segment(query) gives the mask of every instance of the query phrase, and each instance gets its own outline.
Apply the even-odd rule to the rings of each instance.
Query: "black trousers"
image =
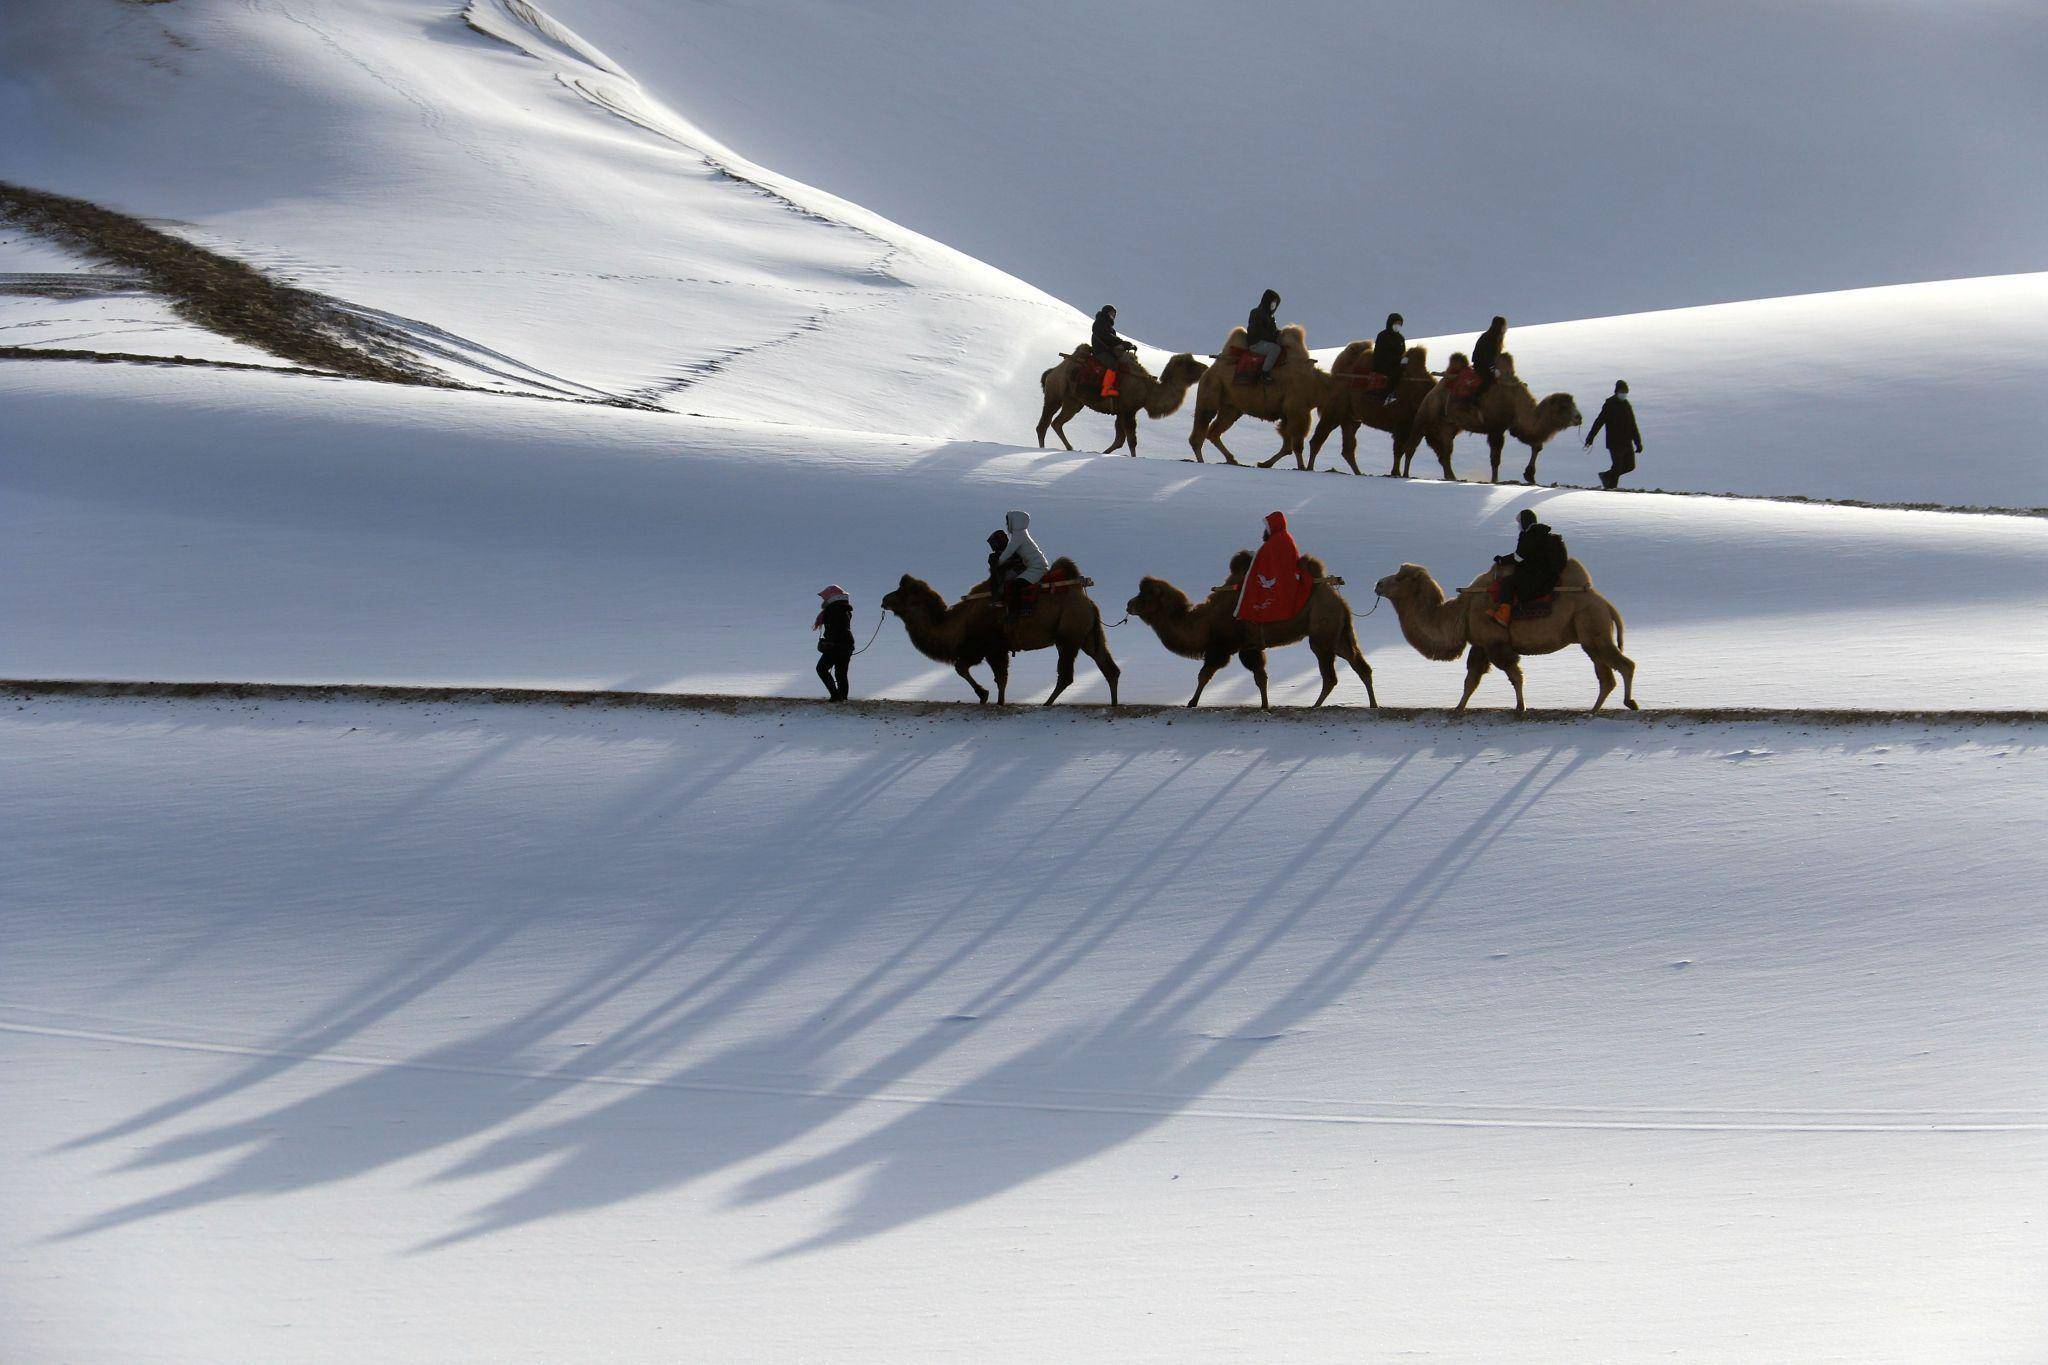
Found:
[[[849,691],[848,671],[852,654],[850,648],[821,653],[816,672],[826,687],[830,700],[846,701]]]
[[[1636,455],[1631,447],[1612,447],[1608,448],[1612,468],[1605,472],[1611,482],[1617,481],[1621,477],[1637,469]]]

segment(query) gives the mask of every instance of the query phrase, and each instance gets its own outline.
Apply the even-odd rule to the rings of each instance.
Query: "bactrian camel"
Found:
[[[1202,463],[1204,442],[1213,444],[1231,465],[1240,464],[1221,437],[1242,415],[1278,423],[1282,444],[1279,452],[1261,464],[1263,468],[1292,453],[1299,467],[1305,467],[1304,451],[1314,411],[1328,392],[1330,377],[1316,365],[1307,350],[1304,330],[1296,324],[1279,329],[1282,354],[1266,380],[1236,381],[1236,354],[1246,347],[1248,338],[1245,327],[1233,328],[1224,347],[1202,377],[1196,391],[1196,410],[1189,440],[1194,460]]]
[[[1520,658],[1580,645],[1592,661],[1599,689],[1591,709],[1599,710],[1613,690],[1617,672],[1621,676],[1625,706],[1638,709],[1631,690],[1636,666],[1622,651],[1624,627],[1621,615],[1592,585],[1581,563],[1568,559],[1550,615],[1501,625],[1491,616],[1493,605],[1487,588],[1501,569],[1490,569],[1449,600],[1424,567],[1407,563],[1375,585],[1375,591],[1394,605],[1403,635],[1416,650],[1430,660],[1451,661],[1465,653],[1467,670],[1464,691],[1454,711],[1463,713],[1489,667],[1499,667],[1513,684],[1517,712],[1526,709]]]
[[[1338,589],[1326,581],[1318,581],[1304,610],[1284,623],[1246,623],[1236,618],[1239,587],[1252,562],[1251,551],[1240,551],[1232,560],[1229,580],[1196,605],[1176,586],[1160,578],[1144,577],[1126,610],[1152,628],[1164,646],[1177,655],[1202,661],[1195,691],[1187,705],[1194,708],[1212,677],[1235,655],[1257,682],[1261,709],[1270,709],[1264,651],[1308,640],[1318,663],[1323,687],[1313,705],[1322,706],[1337,685],[1336,659],[1348,661],[1366,687],[1370,706],[1378,707],[1371,671],[1356,636],[1351,611]],[[1324,580],[1324,565],[1312,556],[1301,557],[1300,571],[1317,580]]]
[[[1172,356],[1161,375],[1154,377],[1133,359],[1118,377],[1118,393],[1112,398],[1103,398],[1099,378],[1084,378],[1093,371],[1092,348],[1085,342],[1040,376],[1044,401],[1037,427],[1038,446],[1045,447],[1048,428],[1070,452],[1074,448],[1063,430],[1069,420],[1084,408],[1114,417],[1115,437],[1105,454],[1124,447],[1133,458],[1137,455],[1137,419],[1140,414],[1156,420],[1178,412],[1188,390],[1200,380],[1205,367],[1188,352]]]
[[[1492,481],[1498,483],[1503,447],[1509,434],[1529,447],[1530,455],[1523,482],[1534,484],[1537,458],[1545,444],[1560,432],[1579,425],[1583,419],[1571,395],[1559,391],[1537,401],[1527,386],[1513,374],[1513,357],[1504,353],[1499,359],[1498,379],[1476,403],[1454,401],[1441,379],[1424,397],[1410,431],[1407,459],[1411,461],[1417,444],[1426,440],[1442,466],[1444,479],[1455,479],[1450,452],[1460,431],[1481,432],[1488,441]]]
[[[1426,348],[1419,345],[1408,347],[1391,401],[1383,401],[1382,391],[1368,391],[1360,380],[1371,368],[1373,342],[1354,341],[1332,362],[1330,391],[1320,406],[1320,415],[1309,445],[1308,466],[1312,469],[1332,430],[1342,429],[1341,455],[1354,474],[1361,473],[1356,459],[1358,430],[1361,425],[1387,432],[1393,437],[1394,457],[1392,475],[1404,476],[1403,447],[1410,462],[1417,444],[1409,439],[1413,421],[1436,378],[1428,369]]]
[[[985,662],[994,676],[997,704],[1006,704],[1010,653],[1052,648],[1057,649],[1057,681],[1045,704],[1055,702],[1073,681],[1075,655],[1084,653],[1094,661],[1108,685],[1111,706],[1117,706],[1120,671],[1108,649],[1099,610],[1082,586],[1041,591],[1034,606],[1021,614],[1006,638],[998,607],[988,595],[986,581],[960,602],[949,604],[926,583],[908,574],[880,601],[883,609],[900,617],[913,644],[924,656],[952,665],[984,704],[990,695],[969,670]],[[1072,561],[1063,557],[1053,562],[1048,577],[1080,577]]]

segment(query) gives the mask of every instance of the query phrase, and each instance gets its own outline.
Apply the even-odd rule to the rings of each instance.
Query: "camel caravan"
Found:
[[[1538,459],[1548,442],[1584,421],[1572,394],[1557,392],[1539,398],[1517,374],[1513,356],[1503,349],[1508,321],[1498,316],[1467,353],[1452,353],[1445,371],[1431,371],[1425,347],[1406,344],[1397,313],[1374,339],[1350,342],[1324,371],[1309,351],[1303,327],[1276,323],[1279,296],[1269,289],[1244,326],[1234,328],[1206,364],[1188,352],[1173,356],[1156,377],[1138,361],[1136,345],[1116,333],[1114,307],[1099,312],[1090,338],[1041,375],[1043,406],[1036,433],[1042,449],[1049,429],[1071,451],[1064,425],[1084,408],[1113,416],[1114,438],[1106,453],[1137,453],[1139,415],[1161,419],[1180,411],[1190,387],[1196,392],[1189,441],[1192,461],[1202,463],[1210,446],[1230,465],[1243,464],[1222,438],[1241,417],[1273,423],[1281,446],[1257,465],[1265,469],[1292,455],[1297,469],[1312,470],[1331,433],[1341,432],[1340,456],[1355,475],[1360,427],[1386,432],[1392,443],[1391,475],[1408,478],[1416,452],[1426,443],[1447,480],[1456,480],[1451,454],[1460,433],[1483,435],[1488,448],[1491,481],[1499,483],[1503,453],[1510,437],[1528,449],[1521,481],[1535,484]],[[1613,467],[1601,473],[1602,485],[1614,489],[1643,446],[1622,382],[1594,425],[1605,430]]]
[[[1636,664],[1623,653],[1624,621],[1554,531],[1524,509],[1515,550],[1451,595],[1420,565],[1407,564],[1375,583],[1374,596],[1393,605],[1403,637],[1426,659],[1465,662],[1467,678],[1453,714],[1464,712],[1486,674],[1497,667],[1513,686],[1516,712],[1526,710],[1521,659],[1579,646],[1593,663],[1597,690],[1591,710],[1603,709],[1619,678],[1626,708],[1639,709],[1632,692]],[[1312,706],[1321,708],[1339,685],[1338,661],[1348,665],[1365,688],[1368,707],[1379,707],[1371,669],[1356,635],[1355,613],[1320,559],[1300,552],[1280,511],[1268,514],[1261,547],[1233,554],[1224,579],[1198,599],[1163,578],[1145,576],[1126,605],[1127,618],[1144,623],[1170,653],[1200,662],[1189,707],[1197,706],[1213,677],[1234,658],[1254,677],[1262,710],[1270,708],[1266,652],[1306,642],[1317,662],[1322,686]],[[1013,511],[989,538],[988,575],[955,602],[908,573],[880,600],[883,613],[897,616],[917,651],[954,669],[984,705],[992,695],[972,671],[987,666],[997,705],[1006,704],[1012,656],[1050,648],[1056,652],[1057,675],[1048,706],[1073,685],[1075,659],[1085,653],[1102,673],[1115,708],[1121,671],[1110,652],[1101,612],[1086,590],[1094,584],[1069,557],[1048,560],[1030,534],[1028,513]],[[833,701],[847,700],[846,668],[854,653],[849,598],[835,585],[821,591],[819,672]]]

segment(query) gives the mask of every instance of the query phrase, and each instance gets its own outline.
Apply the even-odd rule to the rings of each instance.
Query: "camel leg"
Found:
[[[1138,419],[1136,413],[1124,415],[1123,421],[1125,425],[1123,436],[1123,441],[1130,457],[1136,458],[1138,454]]]
[[[1505,442],[1505,433],[1489,433],[1487,437],[1491,470],[1490,481],[1497,484],[1499,480],[1499,470]]]
[[[1197,405],[1189,440],[1194,462],[1204,462],[1203,449],[1207,436],[1208,429],[1215,417],[1215,410]]]
[[[955,667],[957,672],[969,685],[976,695],[978,703],[986,704],[989,697],[988,691],[971,674],[971,661],[956,661]]]
[[[1311,467],[1332,432],[1338,423],[1331,415],[1325,413],[1319,415],[1318,421],[1310,440],[1309,450]]]
[[[1484,650],[1475,645],[1469,650],[1467,658],[1467,672],[1464,689],[1460,699],[1454,709],[1453,714],[1463,713],[1491,665]]]
[[[1363,475],[1356,460],[1357,450],[1357,435],[1359,427],[1357,423],[1348,422],[1343,425],[1341,455],[1354,475]]]
[[[1224,456],[1227,462],[1233,466],[1241,463],[1223,442],[1222,436],[1238,419],[1242,414],[1235,411],[1218,415],[1208,431],[1208,439]]]
[[[1370,707],[1377,709],[1378,705],[1370,666],[1361,650],[1353,643],[1345,656],[1366,688]]]
[[[1318,649],[1315,652],[1322,683],[1321,690],[1311,709],[1322,706],[1337,685],[1338,678],[1335,666],[1335,652]]]
[[[988,659],[996,686],[996,701],[999,706],[1007,705],[1007,685],[1009,669],[1009,657],[1006,649],[999,645]]]
[[[1044,401],[1036,429],[1037,444],[1039,448],[1044,448],[1047,430],[1060,404],[1057,399],[1047,395]]]
[[[1309,424],[1308,417],[1306,413],[1294,418],[1283,418],[1280,426],[1284,452],[1293,454],[1299,469],[1306,469],[1310,467],[1305,458],[1305,450]]]
[[[1226,664],[1230,657],[1229,651],[1205,653],[1194,694],[1186,705],[1191,708],[1198,705],[1203,692],[1215,674]]]
[[[1043,704],[1052,705],[1074,680],[1074,661],[1078,652],[1078,646],[1061,639],[1056,645],[1057,662],[1056,681],[1054,689]]]
[[[1111,444],[1104,450],[1103,454],[1113,454],[1125,444],[1124,415],[1120,413],[1113,415],[1113,439]]]
[[[1050,425],[1053,433],[1058,436],[1066,450],[1070,452],[1075,449],[1064,431],[1067,423],[1083,409],[1085,404],[1079,400],[1069,399]]]
[[[1596,677],[1597,693],[1591,708],[1595,713],[1599,711],[1614,688],[1615,678],[1613,670],[1598,658],[1594,656],[1593,665]],[[1588,648],[1587,652],[1591,657],[1592,651]]]
[[[1456,481],[1457,477],[1454,472],[1452,461],[1452,455],[1455,439],[1454,435],[1448,439],[1440,439],[1435,436],[1428,437],[1428,442],[1441,467],[1443,480]]]
[[[1111,707],[1116,708],[1119,704],[1119,683],[1121,671],[1109,650],[1105,630],[1098,618],[1088,639],[1081,647],[1102,674],[1108,687]]]
[[[1523,483],[1533,486],[1536,482],[1536,475],[1537,459],[1540,454],[1542,446],[1538,445],[1530,447],[1530,456],[1523,475]]]
[[[1250,648],[1240,651],[1238,656],[1240,661],[1253,675],[1257,685],[1260,697],[1260,710],[1269,710],[1268,676],[1265,664],[1265,658],[1263,649]]]
[[[1523,673],[1518,660],[1514,655],[1510,654],[1496,662],[1510,681],[1515,693],[1515,710],[1520,713],[1526,710],[1523,683]]]
[[[1636,667],[1635,662],[1623,653],[1616,645],[1604,640],[1596,640],[1583,646],[1594,661],[1597,674],[1610,669],[1619,674],[1622,681],[1624,705],[1629,710],[1640,709],[1633,697],[1633,679]],[[1603,689],[1595,705],[1596,710],[1611,688],[1611,681],[1602,677]]]

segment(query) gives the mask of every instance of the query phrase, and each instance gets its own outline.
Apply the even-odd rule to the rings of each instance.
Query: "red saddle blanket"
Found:
[[[1510,620],[1529,620],[1545,618],[1552,614],[1555,603],[1555,591],[1537,598],[1515,604],[1510,615]],[[1501,599],[1504,583],[1498,580],[1488,586],[1490,599],[1497,604]]]
[[[1247,380],[1257,377],[1263,365],[1263,356],[1245,347],[1231,347],[1225,354],[1225,358],[1231,360],[1234,366],[1234,377],[1238,380]]]
[[[1368,392],[1384,392],[1392,385],[1388,375],[1375,371],[1353,373],[1347,376],[1351,384]]]
[[[1472,396],[1479,388],[1480,376],[1476,369],[1467,369],[1445,377],[1444,381],[1451,397],[1460,399]]]
[[[1073,357],[1078,365],[1078,378],[1083,385],[1098,386],[1106,368],[1091,352],[1090,354],[1078,354]]]

